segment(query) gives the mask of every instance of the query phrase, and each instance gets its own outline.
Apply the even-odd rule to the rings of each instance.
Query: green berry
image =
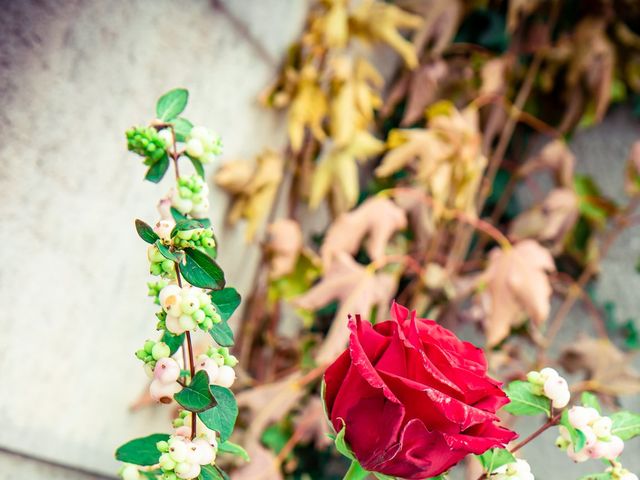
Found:
[[[202,323],[206,318],[205,312],[201,309],[199,309],[194,312],[193,311],[192,317],[198,324]]]
[[[174,270],[174,262],[170,260],[166,259],[162,262],[161,267],[162,265],[162,270],[166,272],[169,272]]]
[[[151,340],[147,340],[144,344],[144,350],[147,354],[151,354],[154,346],[156,343],[155,341]]]
[[[166,343],[162,342],[157,342],[153,347],[152,351],[152,355],[154,360],[159,360],[163,358],[169,357],[171,352],[169,347]]]
[[[162,272],[162,268],[161,264],[157,263],[152,263],[150,266],[150,273],[153,275],[160,275]]]
[[[159,451],[164,453],[169,451],[169,447],[168,442],[164,441],[160,441],[156,443],[156,447]]]

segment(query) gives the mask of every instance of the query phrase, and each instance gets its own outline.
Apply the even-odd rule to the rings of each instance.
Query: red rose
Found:
[[[468,454],[480,454],[493,447],[502,447],[517,435],[513,432],[497,425],[496,411],[509,401],[499,382],[487,376],[487,364],[482,350],[457,338],[452,332],[427,319],[416,318],[416,314],[394,302],[391,313],[393,319],[375,325],[356,319],[349,322],[351,333],[349,347],[325,372],[325,401],[328,415],[336,431],[346,428],[345,439],[359,462],[367,470],[412,480],[436,476],[446,471]]]

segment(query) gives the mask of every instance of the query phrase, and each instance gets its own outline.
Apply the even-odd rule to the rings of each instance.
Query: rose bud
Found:
[[[510,402],[498,382],[487,375],[487,362],[482,350],[457,338],[455,334],[431,320],[417,318],[416,313],[394,303],[391,312],[391,320],[372,325],[358,316],[348,322],[351,333],[348,349],[337,358],[324,374],[326,411],[335,430],[339,432],[344,428],[345,440],[364,469],[386,475],[412,480],[438,476],[470,454],[481,454],[493,447],[502,447],[516,437],[515,433],[498,425],[497,409]]]

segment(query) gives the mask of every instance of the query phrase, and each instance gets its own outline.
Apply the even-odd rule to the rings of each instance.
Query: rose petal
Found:
[[[333,364],[328,367],[324,374],[325,388],[325,395],[324,400],[329,417],[331,418],[331,413],[335,399],[344,381],[350,367],[351,361],[348,351],[345,351],[337,358]]]

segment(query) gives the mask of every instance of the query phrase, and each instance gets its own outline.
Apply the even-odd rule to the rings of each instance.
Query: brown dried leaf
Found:
[[[426,107],[438,99],[439,93],[438,89],[441,82],[447,77],[448,69],[447,63],[440,59],[436,59],[421,66],[411,74],[410,83],[407,94],[407,103],[404,115],[400,123],[401,126],[407,126],[412,124],[424,117]]]
[[[294,269],[303,245],[303,239],[302,232],[299,225],[296,221],[289,219],[279,219],[272,223],[267,230],[269,238],[266,247],[269,254],[269,274],[271,279],[276,279],[291,273]]]
[[[496,247],[490,252],[488,266],[479,279],[479,284],[486,288],[476,297],[486,312],[484,323],[488,347],[493,347],[507,337],[511,328],[522,324],[528,316],[537,326],[543,324],[548,317],[552,290],[547,273],[556,269],[550,252],[533,240],[524,240],[507,250]]]
[[[505,57],[498,57],[490,60],[483,65],[481,72],[481,82],[480,95],[494,95],[501,94],[505,89],[506,77],[509,66],[509,60]]]
[[[336,254],[340,252],[345,252],[353,255],[357,252],[363,240],[367,237],[366,251],[372,260],[377,260],[385,254],[385,249],[389,241],[395,232],[406,228],[407,220],[404,211],[389,199],[373,197],[367,200],[353,211],[340,215],[330,226],[320,251],[325,268],[329,268]]]
[[[631,365],[631,356],[622,352],[607,339],[583,338],[565,348],[559,361],[565,369],[572,374],[581,371],[586,372],[590,390],[594,390],[613,395],[628,395],[640,393],[640,375]]]
[[[562,140],[553,140],[545,145],[539,153],[524,164],[519,173],[521,176],[526,176],[535,171],[541,169],[548,169],[552,171],[558,186],[572,188],[576,159],[575,155],[571,152],[566,143]]]
[[[550,192],[543,202],[518,215],[511,225],[509,234],[516,241],[532,237],[540,242],[550,244],[552,253],[559,253],[566,236],[573,227],[579,216],[579,199],[572,188],[558,188]]]
[[[393,275],[386,273],[378,273],[358,263],[349,255],[345,253],[337,253],[330,267],[326,272],[323,279],[308,292],[294,300],[295,305],[308,310],[315,310],[333,301],[340,301],[340,306],[328,334],[316,354],[315,359],[318,364],[326,364],[332,361],[342,352],[350,334],[347,325],[348,315],[361,314],[368,318],[373,307],[377,305],[380,311],[386,311],[395,293],[397,286],[397,280]]]
[[[300,413],[294,419],[295,430],[300,436],[300,442],[308,442],[313,441],[317,449],[323,449],[332,443],[331,439],[327,435],[333,432],[325,415],[322,401],[318,396],[313,396],[308,401]]]
[[[234,195],[233,204],[228,215],[228,221],[233,225],[241,218],[247,219],[248,223],[245,234],[247,241],[251,240],[255,234],[261,222],[268,215],[282,179],[284,162],[281,156],[271,150],[267,150],[258,157],[250,179],[245,183],[247,168],[239,162],[234,162],[230,167],[224,166],[214,176],[215,183],[230,193]]]
[[[283,480],[284,478],[280,469],[280,465],[275,454],[270,450],[262,446],[259,441],[253,441],[243,443],[251,460],[251,461],[233,472],[232,476],[233,480]]]

